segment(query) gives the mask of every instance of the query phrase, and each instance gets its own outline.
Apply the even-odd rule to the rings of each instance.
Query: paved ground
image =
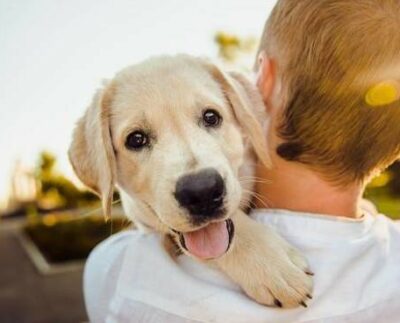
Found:
[[[44,276],[38,273],[23,249],[20,245],[15,235],[15,229],[11,228],[4,229],[4,222],[0,224],[0,323],[79,323],[87,320],[84,309],[82,293],[82,271],[79,270],[67,273]]]

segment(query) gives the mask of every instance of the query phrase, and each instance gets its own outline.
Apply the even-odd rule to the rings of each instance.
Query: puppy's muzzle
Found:
[[[195,221],[204,221],[208,219],[219,218],[224,212],[225,182],[220,174],[214,169],[209,168],[200,171],[196,173],[183,176],[177,181],[175,193],[175,197],[181,207],[185,208],[190,214]]]

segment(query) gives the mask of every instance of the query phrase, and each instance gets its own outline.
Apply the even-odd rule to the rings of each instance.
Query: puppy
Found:
[[[251,199],[251,178],[257,158],[266,165],[270,163],[267,153],[264,131],[259,120],[267,120],[263,103],[255,87],[240,74],[226,73],[211,63],[203,59],[181,55],[173,57],[157,57],[122,70],[95,95],[92,104],[77,124],[69,152],[70,159],[76,173],[83,182],[101,197],[105,214],[110,215],[114,187],[118,188],[126,214],[139,228],[171,236],[183,252],[201,261],[205,261],[220,268],[251,297],[261,304],[283,307],[306,306],[305,301],[311,297],[312,282],[306,261],[301,254],[268,227],[252,220],[242,211]]]

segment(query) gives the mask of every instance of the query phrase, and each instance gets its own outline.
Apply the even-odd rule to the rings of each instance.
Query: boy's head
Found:
[[[276,149],[277,154],[284,159],[305,164],[321,173],[326,178],[342,185],[357,181],[364,182],[400,157],[400,0],[279,0],[266,24],[259,51],[259,55],[266,54],[268,63],[260,59],[255,66],[259,69],[259,85],[266,101],[273,105],[276,111],[275,129],[280,141]]]

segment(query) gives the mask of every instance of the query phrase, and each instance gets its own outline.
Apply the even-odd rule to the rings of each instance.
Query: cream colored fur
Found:
[[[174,57],[158,57],[125,69],[120,72],[95,95],[93,102],[77,125],[69,153],[72,164],[79,178],[102,198],[106,215],[110,215],[114,186],[118,187],[126,214],[140,229],[174,235],[172,229],[182,232],[192,231],[201,227],[195,227],[186,213],[174,199],[173,192],[178,178],[187,173],[211,167],[217,170],[225,179],[226,189],[226,218],[231,218],[235,226],[235,235],[229,251],[223,256],[207,262],[217,266],[242,287],[247,294],[262,304],[294,307],[304,303],[312,289],[312,280],[308,273],[307,263],[303,256],[266,225],[257,224],[240,210],[250,202],[252,185],[247,179],[253,175],[256,156],[265,164],[269,164],[264,132],[259,120],[267,120],[262,102],[255,87],[241,75],[224,72],[206,60],[181,55]],[[151,148],[138,152],[134,152],[125,148],[126,136],[136,129],[144,129],[151,134]],[[198,123],[205,108],[213,108],[223,116],[223,124],[219,129],[207,130]]]

